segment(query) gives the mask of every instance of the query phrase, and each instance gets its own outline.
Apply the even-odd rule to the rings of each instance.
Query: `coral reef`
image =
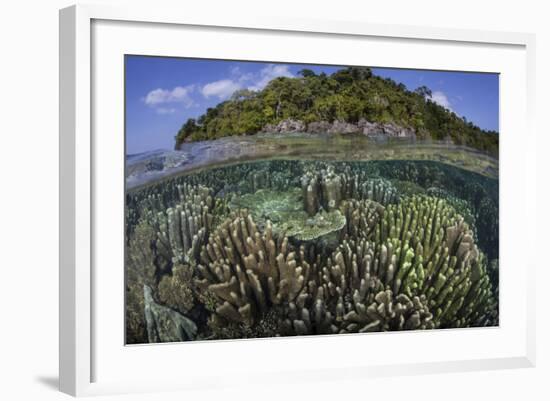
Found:
[[[354,333],[498,325],[498,198],[494,196],[495,185],[481,178],[432,163],[404,162],[401,170],[393,163],[348,163],[276,161],[244,164],[178,177],[127,195],[127,237],[126,330],[128,343],[319,334]]]
[[[342,194],[342,185],[340,176],[335,174],[333,168],[329,167],[318,172],[314,170],[308,170],[301,178],[301,183],[303,203],[304,209],[310,216],[314,216],[318,212],[320,208],[331,211],[338,208]]]
[[[174,206],[150,216],[152,226],[156,228],[157,234],[157,247],[159,254],[175,263],[186,263],[189,259],[189,252],[194,256],[198,255],[198,248],[205,238],[213,222],[213,216],[211,212],[214,207],[214,201],[208,188],[200,186],[181,185],[177,187],[180,201]]]
[[[408,295],[425,294],[439,326],[446,327],[479,326],[494,324],[496,319],[495,300],[492,295],[487,270],[486,258],[475,245],[472,231],[462,217],[443,199],[419,196],[413,196],[396,205],[389,205],[373,236],[380,249],[380,253],[388,263],[388,268],[393,267],[395,271],[391,281],[385,284],[392,286],[395,292],[400,291]],[[396,269],[395,261],[403,263]],[[478,305],[483,305],[484,309],[480,310]]]
[[[233,196],[229,204],[230,209],[234,210],[245,209],[249,211],[255,219],[262,220],[269,220],[275,224],[282,222],[290,218],[294,215],[304,213],[301,204],[301,193],[299,189],[294,188],[286,191],[278,191],[267,189],[260,189],[253,193]]]
[[[443,200],[426,197],[414,197],[398,205],[388,206],[373,232],[356,240],[344,241],[327,261],[325,266],[318,270],[316,279],[310,280],[296,301],[289,304],[287,318],[282,325],[282,331],[288,334],[340,333],[391,330],[482,326],[497,324],[498,313],[487,273],[486,259],[478,250],[473,241],[471,233],[461,217]],[[318,268],[313,264],[313,272]]]
[[[463,217],[465,221],[473,232],[473,236],[478,242],[479,240],[477,233],[477,226],[476,217],[473,211],[473,208],[470,202],[452,195],[447,191],[441,188],[435,187],[431,187],[426,190],[426,193],[432,196],[444,199],[447,203],[453,207],[455,211]]]
[[[352,311],[345,315],[346,322],[350,322],[346,329],[349,332],[395,331],[404,330],[431,329],[435,327],[433,320],[433,316],[429,309],[424,295],[412,297],[412,301],[406,294],[400,294],[394,297],[392,291],[388,289],[377,293],[370,302],[369,306],[360,300],[354,301],[356,310]]]
[[[360,194],[364,197],[378,202],[384,205],[391,204],[399,202],[399,196],[396,189],[388,180],[381,178],[375,179],[370,179],[366,181],[361,187]]]
[[[271,225],[268,220],[264,233],[260,233],[250,214],[242,214],[234,218],[229,218],[212,233],[207,243],[202,249],[198,269],[203,278],[200,284],[218,298],[219,304],[215,311],[218,316],[232,322],[244,323],[250,326],[265,312],[269,304],[277,304],[294,299],[304,285],[304,273],[306,276],[310,266],[295,253],[291,251],[286,237],[277,239],[273,237]]]
[[[481,200],[477,209],[475,218],[477,223],[479,241],[480,245],[488,249],[488,258],[498,258],[499,256],[498,252],[499,224],[499,213],[497,204],[491,198],[485,197]]]
[[[176,342],[193,340],[197,332],[197,327],[194,322],[181,314],[165,306],[159,305],[154,301],[151,287],[145,285],[143,289],[144,293],[144,303],[145,319],[147,323],[147,333],[149,342],[153,343],[158,342]]]
[[[334,238],[338,238],[338,233],[346,224],[346,217],[338,210],[336,209],[329,212],[322,210],[313,216],[309,217],[304,213],[297,215],[291,216],[290,219],[279,225],[279,230],[286,235],[299,241],[310,241],[325,237],[334,234]]]
[[[318,172],[310,170],[308,170],[302,175],[301,180],[302,195],[304,208],[310,216],[315,215],[321,208],[330,211],[337,209],[342,201],[346,199],[368,199],[373,200],[384,205],[399,202],[399,196],[396,189],[388,180],[381,178],[367,178],[363,173],[356,174],[348,172],[336,173],[333,165],[329,165]]]
[[[237,211],[243,209],[248,211],[260,226],[264,227],[268,219],[272,224],[273,233],[276,237],[281,235],[301,241],[310,241],[338,232],[345,226],[345,218],[341,212],[335,209],[329,212],[322,209],[313,215],[308,215],[302,208],[301,191],[296,188],[287,191],[274,191],[261,189],[254,193],[240,196],[234,196],[229,204],[230,209]]]
[[[127,342],[132,343],[137,343],[146,342],[147,338],[144,310],[145,303],[143,289],[144,285],[155,286],[157,275],[157,268],[155,264],[154,243],[155,237],[155,233],[152,227],[145,222],[141,222],[134,230],[134,234],[129,242],[126,260],[126,312],[125,321]]]
[[[376,227],[380,218],[382,217],[385,208],[377,202],[369,200],[362,200],[360,201],[352,199],[344,202],[341,206],[341,210],[346,218],[346,224],[344,232],[346,236],[350,236],[353,238],[369,238]]]
[[[184,313],[188,313],[192,309],[195,304],[196,300],[193,276],[193,269],[188,265],[177,265],[172,268],[172,274],[163,276],[158,285],[158,295],[160,302]]]

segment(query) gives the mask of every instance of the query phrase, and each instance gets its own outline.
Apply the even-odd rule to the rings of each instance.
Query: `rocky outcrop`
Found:
[[[361,129],[355,124],[337,120],[331,123],[326,121],[314,122],[308,124],[307,128],[307,132],[312,133],[321,133],[338,134],[342,134],[361,133]]]
[[[277,124],[268,124],[263,128],[262,132],[277,133],[289,133],[306,132],[306,124],[299,120],[287,119],[281,121]]]
[[[381,136],[395,138],[415,138],[416,134],[415,130],[411,128],[403,127],[393,123],[380,123],[370,122],[364,119],[359,120],[357,123],[353,123],[337,120],[332,122],[324,121],[313,122],[306,124],[299,120],[287,119],[275,124],[268,124],[263,127],[262,131],[268,133],[290,133],[305,132],[315,134],[362,134],[368,136],[377,137]]]

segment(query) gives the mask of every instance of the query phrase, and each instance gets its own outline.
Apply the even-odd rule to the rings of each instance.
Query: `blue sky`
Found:
[[[188,118],[200,116],[207,109],[230,97],[235,90],[242,88],[260,90],[272,79],[279,76],[296,76],[301,69],[308,68],[318,73],[323,72],[330,74],[343,67],[309,65],[209,60],[159,57],[126,56],[126,152],[130,154],[159,149],[173,149],[174,137],[181,126]],[[492,74],[373,68],[373,73],[405,84],[410,91],[424,84],[432,90],[432,99],[482,128],[498,131],[498,74]]]

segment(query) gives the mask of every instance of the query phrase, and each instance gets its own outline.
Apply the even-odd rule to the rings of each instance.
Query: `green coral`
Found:
[[[393,269],[392,279],[385,282],[396,291],[401,291],[408,295],[425,294],[441,327],[462,327],[494,324],[496,319],[496,301],[493,296],[488,275],[486,258],[475,245],[472,231],[462,217],[443,199],[419,196],[414,196],[395,206],[389,206],[374,235],[381,265]],[[480,310],[479,305],[483,305],[486,310]]]
[[[477,239],[477,234],[476,229],[477,225],[476,218],[473,208],[470,202],[452,195],[447,191],[441,188],[435,187],[431,187],[426,190],[426,193],[432,196],[437,197],[444,199],[454,208],[456,212],[462,216],[472,230],[476,239]]]

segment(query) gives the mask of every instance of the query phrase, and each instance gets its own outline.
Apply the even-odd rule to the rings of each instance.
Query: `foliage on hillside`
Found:
[[[176,135],[176,149],[184,141],[206,140],[235,135],[247,135],[259,132],[267,124],[275,124],[286,119],[300,120],[307,124],[312,122],[325,121],[332,122],[336,120],[354,123],[362,119],[372,122],[383,123],[392,123],[415,130],[418,138],[441,140],[450,138],[454,143],[468,146],[498,155],[498,132],[481,130],[472,123],[430,100],[431,92],[429,88],[422,86],[411,92],[403,84],[374,75],[369,67],[349,67],[328,75],[322,73],[317,75],[312,70],[302,70],[297,78],[281,77],[274,79],[261,91],[242,90],[235,92],[230,99],[210,108],[197,119],[188,119]]]

